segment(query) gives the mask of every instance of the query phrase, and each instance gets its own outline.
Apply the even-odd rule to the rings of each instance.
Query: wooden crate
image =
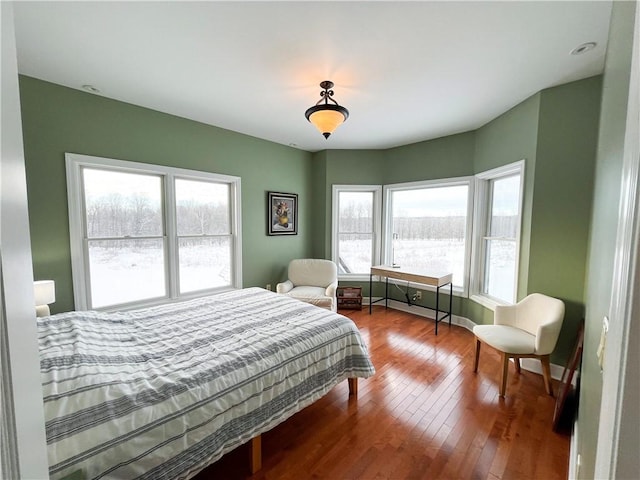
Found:
[[[356,309],[360,310],[362,307],[362,287],[337,287],[337,305],[338,309]]]

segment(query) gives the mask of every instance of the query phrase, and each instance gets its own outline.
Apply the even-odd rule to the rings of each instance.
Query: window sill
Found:
[[[369,282],[369,274],[339,274],[338,276],[338,280],[344,282],[360,282],[364,281]]]
[[[473,301],[479,304],[492,311],[495,311],[495,307],[501,305],[510,305],[507,303],[498,301],[489,297],[480,295],[472,295],[468,298]]]
[[[215,295],[219,293],[223,293],[229,291],[237,289],[232,286],[226,286],[207,290],[202,290],[194,292],[185,293],[178,297],[163,297],[151,300],[134,302],[123,304],[112,305],[98,308],[93,308],[91,310],[109,312],[118,312],[136,310],[185,301],[191,300],[197,298]]]

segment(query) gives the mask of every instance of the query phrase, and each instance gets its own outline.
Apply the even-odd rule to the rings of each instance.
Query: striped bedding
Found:
[[[375,371],[356,326],[346,317],[258,288],[249,288],[167,305],[120,313],[90,312],[72,312],[39,318],[38,323],[50,474],[52,479],[59,479],[81,468],[89,479],[170,479],[189,478],[227,452],[275,426],[324,395],[339,382],[349,377],[370,377]]]

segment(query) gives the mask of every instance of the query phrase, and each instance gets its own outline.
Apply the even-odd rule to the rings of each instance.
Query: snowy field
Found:
[[[441,272],[452,272],[454,276],[454,285],[462,285],[464,269],[464,242],[455,240],[433,240],[429,241],[411,240],[394,240],[394,261],[401,266],[418,270],[425,270]],[[350,271],[354,273],[369,273],[371,262],[370,241],[362,240],[354,240],[350,241],[342,241],[340,245],[340,257],[347,265]]]
[[[119,242],[119,246],[106,247],[106,241],[92,242],[89,251],[92,284],[91,289],[92,303],[95,308],[166,296],[164,254],[161,240],[129,240]],[[190,292],[229,285],[231,281],[231,259],[228,239],[206,239],[182,241],[179,250],[180,263],[179,272],[181,293]]]
[[[97,308],[166,296],[164,256],[162,240],[123,240],[112,243],[108,241],[95,241],[90,243],[89,253],[92,283],[91,290],[93,307]],[[181,239],[179,247],[179,276],[181,293],[191,292],[231,285],[231,250],[228,238]],[[461,286],[464,278],[465,256],[464,242],[457,240],[396,240],[394,250],[395,262],[403,267],[436,272],[453,272],[454,286]],[[514,244],[509,242],[495,242],[492,254],[492,275],[489,279],[489,291],[493,296],[509,301],[513,298],[513,281],[515,269]],[[370,240],[343,240],[340,245],[341,258],[351,272],[368,274],[371,264]]]
[[[435,272],[452,272],[454,286],[462,286],[464,277],[465,259],[465,246],[462,240],[403,240],[399,239],[394,241],[394,261],[402,267]],[[493,274],[489,279],[489,291],[493,296],[510,301],[513,297],[513,281],[515,269],[513,243],[507,242],[496,242],[493,250],[491,270]],[[352,273],[369,273],[371,264],[370,240],[343,240],[340,244],[340,257]]]

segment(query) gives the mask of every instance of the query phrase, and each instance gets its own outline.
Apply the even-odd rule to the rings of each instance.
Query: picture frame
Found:
[[[267,194],[267,234],[271,236],[280,235],[297,235],[298,217],[298,194],[290,193],[273,192],[269,191]]]

